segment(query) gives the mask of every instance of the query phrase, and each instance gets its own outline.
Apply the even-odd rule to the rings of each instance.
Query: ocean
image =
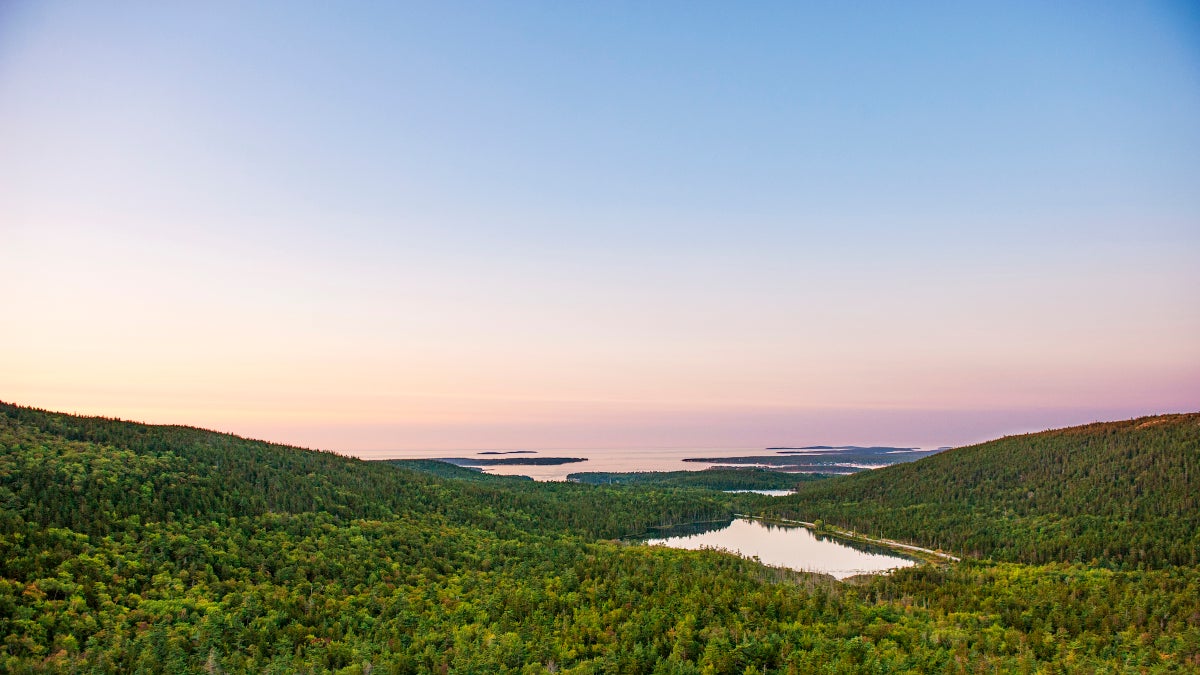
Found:
[[[921,458],[946,448],[830,446],[810,446],[803,448],[649,448],[625,449],[537,449],[376,451],[357,455],[364,459],[444,459],[463,466],[471,466],[472,462],[494,460],[521,461],[551,458],[577,458],[585,461],[557,464],[508,464],[479,466],[485,472],[502,475],[522,475],[541,481],[564,481],[570,473],[701,470],[715,466],[770,466],[778,470],[808,472],[848,473]],[[705,461],[684,461],[688,459],[701,459]]]

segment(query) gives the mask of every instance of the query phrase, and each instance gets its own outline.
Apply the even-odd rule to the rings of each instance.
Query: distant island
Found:
[[[871,446],[814,446],[792,447],[769,447],[765,450],[777,451],[780,454],[787,454],[800,451],[823,450],[842,450],[876,452],[915,451],[919,451],[919,448],[911,447]]]
[[[503,455],[526,454],[536,454],[538,451],[528,450],[510,450],[508,451],[482,451],[475,454],[481,455]]]
[[[457,457],[455,458],[440,458],[441,461],[459,466],[491,466],[506,465],[529,466],[543,466],[567,464],[587,461],[587,458],[563,457],[518,457],[496,458],[471,458]]]
[[[683,462],[706,463],[724,466],[756,466],[782,472],[841,474],[852,473],[899,463],[909,462],[934,454],[940,450],[923,450],[915,448],[886,446],[811,446],[807,448],[767,448],[775,454],[752,456],[720,456],[683,458]]]
[[[693,470],[662,472],[648,471],[622,472],[591,472],[571,473],[566,477],[569,481],[593,485],[633,485],[644,486],[701,488],[719,490],[793,490],[799,483],[820,480],[830,476],[825,474],[783,472],[754,467],[713,467],[699,471]]]
[[[836,475],[854,473],[868,467],[860,466],[851,466],[845,463],[831,460],[813,461],[807,457],[801,457],[773,455],[771,456],[734,457],[709,457],[683,458],[682,462],[695,463],[711,463],[715,469],[728,470],[747,467],[755,467],[783,473],[818,473]]]

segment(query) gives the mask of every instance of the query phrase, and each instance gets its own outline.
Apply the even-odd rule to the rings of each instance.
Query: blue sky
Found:
[[[120,4],[14,2],[0,8],[0,227],[10,244],[0,255],[0,281],[19,290],[0,344],[0,398],[50,407],[211,426],[333,448],[663,445],[799,442],[961,442],[1005,432],[1111,416],[1196,408],[1200,387],[1200,17],[1188,3],[719,4],[715,3],[272,3]]]

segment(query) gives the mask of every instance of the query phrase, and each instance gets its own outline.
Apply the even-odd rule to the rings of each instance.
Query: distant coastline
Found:
[[[459,466],[469,467],[486,466],[546,466],[567,464],[589,461],[585,458],[571,457],[517,457],[495,458],[483,458],[452,457],[448,458],[437,458],[441,461]]]
[[[788,446],[775,447],[769,447],[765,450],[775,451],[784,454],[801,451],[822,450],[841,450],[867,452],[894,451],[920,451],[920,448],[912,447],[872,446],[855,446],[851,445],[843,446],[833,446],[821,445],[817,446],[787,447]]]

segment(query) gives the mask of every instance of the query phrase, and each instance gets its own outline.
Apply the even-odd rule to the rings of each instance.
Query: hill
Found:
[[[1121,568],[1200,564],[1200,412],[1103,423],[1009,437],[973,446],[952,449],[916,462],[799,486],[797,494],[779,499],[767,509],[770,515],[809,521],[818,519],[860,532],[884,535],[975,556],[1032,563],[1055,561],[1097,562]]]
[[[514,481],[533,481],[528,476],[510,476],[488,473],[477,467],[466,467],[436,459],[390,459],[388,460],[372,460],[379,462],[387,463],[398,467],[439,476],[445,478],[490,483],[510,483]]]
[[[574,484],[553,484],[536,491],[505,489],[506,483],[477,482],[448,484],[426,473],[389,465],[181,426],[158,426],[98,417],[70,416],[0,403],[0,433],[6,450],[0,475],[0,498],[6,518],[18,514],[24,521],[101,536],[126,526],[126,519],[182,521],[193,517],[219,523],[233,517],[321,512],[343,519],[375,519],[436,515],[455,523],[508,531],[554,533],[567,531],[593,537],[616,537],[656,526],[707,518],[728,518],[733,512],[733,502],[694,491],[659,491],[649,495],[616,490],[589,490]]]
[[[632,546],[605,539],[659,524],[721,517],[769,504],[769,498],[678,488],[537,483],[415,464],[438,475],[196,429],[73,416],[0,404],[0,672],[199,673],[683,673],[1127,671],[1174,672],[1200,667],[1200,571],[1193,567],[1125,572],[1062,564],[1038,566],[969,562],[943,568],[924,566],[840,586],[827,577],[775,570],[724,553]]]

